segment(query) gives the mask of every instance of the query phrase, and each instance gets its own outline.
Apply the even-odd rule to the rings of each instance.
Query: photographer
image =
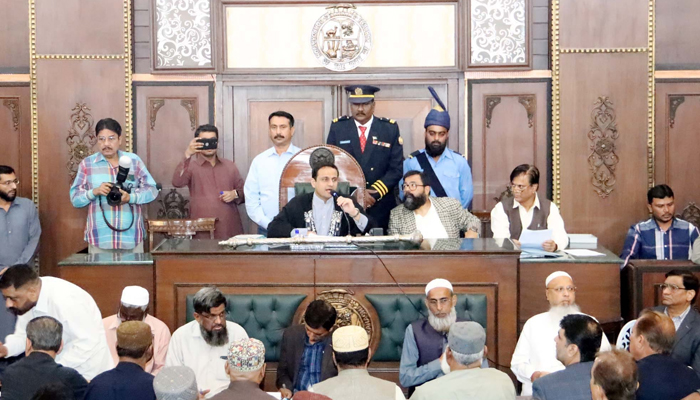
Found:
[[[70,189],[71,202],[75,208],[89,207],[84,239],[89,243],[89,253],[110,252],[108,253],[143,253],[144,228],[141,205],[154,201],[158,194],[156,183],[146,168],[142,160],[135,154],[118,150],[122,142],[121,127],[118,122],[110,118],[99,120],[95,128],[98,144],[99,152],[84,159],[79,165],[76,177]]]
[[[172,180],[173,186],[179,188],[188,186],[190,194],[190,217],[194,219],[199,218],[217,218],[214,235],[216,239],[226,239],[243,233],[242,221],[239,214],[238,205],[244,203],[244,182],[234,162],[217,157],[218,137],[218,129],[212,125],[201,125],[196,130],[193,139],[184,153],[185,158],[179,163],[174,172]],[[208,233],[204,236],[195,234],[195,238],[209,238]]]

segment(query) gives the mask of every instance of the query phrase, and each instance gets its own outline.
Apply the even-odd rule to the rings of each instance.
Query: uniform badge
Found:
[[[402,145],[403,145],[403,138],[399,136],[398,141],[399,144]]]
[[[328,7],[328,11],[317,20],[312,29],[311,38],[312,51],[314,55],[325,68],[334,71],[348,71],[357,68],[366,58],[371,50],[372,42],[372,36],[369,26],[362,16],[358,14],[354,5],[350,4],[341,4],[336,6]],[[357,88],[355,92],[356,95],[362,95],[362,89]]]

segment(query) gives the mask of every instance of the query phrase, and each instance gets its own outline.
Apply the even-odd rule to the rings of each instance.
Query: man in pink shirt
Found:
[[[108,346],[115,364],[119,362],[119,358],[116,351],[117,337],[117,329],[122,322],[131,321],[142,321],[150,326],[153,336],[153,358],[146,364],[145,371],[155,376],[164,366],[171,335],[168,327],[161,321],[146,312],[149,301],[149,294],[147,290],[138,286],[126,286],[122,293],[121,302],[118,313],[103,319],[103,323],[106,334]]]

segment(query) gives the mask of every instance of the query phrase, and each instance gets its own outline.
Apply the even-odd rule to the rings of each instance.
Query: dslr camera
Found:
[[[108,205],[113,206],[119,206],[122,201],[122,195],[120,189],[128,193],[131,193],[132,185],[128,184],[126,186],[123,182],[117,182],[111,185],[110,191],[107,195],[107,201]]]

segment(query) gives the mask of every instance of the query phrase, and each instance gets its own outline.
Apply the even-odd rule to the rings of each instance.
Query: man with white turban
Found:
[[[568,273],[561,271],[555,271],[547,277],[545,283],[546,288],[545,294],[550,306],[549,311],[531,317],[524,325],[511,361],[511,369],[517,378],[522,384],[522,396],[532,396],[532,383],[537,379],[549,373],[565,369],[565,366],[556,358],[556,345],[554,339],[558,334],[562,317],[571,314],[582,314],[575,302],[576,287],[574,286],[572,277]],[[609,351],[611,347],[604,333],[603,335],[600,348],[600,352]]]

